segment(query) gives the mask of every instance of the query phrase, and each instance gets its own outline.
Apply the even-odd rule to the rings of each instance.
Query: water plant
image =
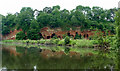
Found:
[[[70,38],[67,36],[66,36],[64,41],[65,43],[65,45],[70,43]]]

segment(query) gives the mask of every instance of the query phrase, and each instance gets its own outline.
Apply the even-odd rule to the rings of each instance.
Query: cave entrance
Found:
[[[50,39],[50,36],[47,36],[47,39]]]
[[[67,33],[68,36],[70,36],[70,33]]]
[[[89,37],[88,33],[87,35],[87,39]]]
[[[85,39],[85,35],[84,33],[84,37]]]
[[[55,34],[54,32],[51,37],[52,39],[55,35]]]

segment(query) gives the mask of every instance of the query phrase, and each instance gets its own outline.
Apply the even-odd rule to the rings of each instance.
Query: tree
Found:
[[[83,6],[80,5],[76,7],[76,10],[81,11],[83,11]]]
[[[40,26],[45,27],[43,26],[48,26],[50,22],[51,18],[51,15],[46,13],[42,13],[44,12],[40,13],[39,17],[38,15],[37,18],[37,22],[43,24]]]
[[[20,12],[20,13],[17,17],[17,24],[18,22],[20,29],[21,27],[23,31],[27,32],[28,31],[32,20],[33,20],[34,16],[33,13],[34,15],[34,11],[29,7],[23,7]]]
[[[16,16],[11,14],[9,14],[5,17],[6,19],[4,23],[4,25],[8,26],[9,27],[14,27],[16,24],[15,20]]]
[[[20,32],[16,34],[16,39],[19,40],[25,40],[26,38],[26,34],[22,31],[20,31]]]
[[[115,24],[116,22],[116,27],[117,39],[117,45],[120,49],[120,8],[117,13],[116,11]]]
[[[50,7],[46,7],[42,10],[40,11],[36,9],[33,12],[33,9],[29,7],[23,7],[20,11],[20,13],[10,14],[9,14],[6,16],[2,16],[2,22],[3,32],[2,32],[4,35],[9,34],[10,31],[15,29],[22,29],[24,33],[25,32],[28,32],[32,34],[31,32],[33,32],[37,35],[34,35],[34,37],[39,34],[40,36],[40,29],[44,27],[56,28],[60,27],[61,29],[65,31],[66,30],[70,30],[70,28],[74,29],[75,31],[76,27],[80,27],[81,32],[82,31],[87,30],[93,30],[98,29],[104,31],[109,30],[113,32],[114,34],[114,21],[115,13],[117,10],[116,8],[105,10],[103,8],[94,6],[96,7],[91,8],[87,6],[82,6],[80,5],[78,6],[74,9],[70,11],[66,9],[60,10],[60,6],[58,5],[56,6]],[[30,36],[30,37],[34,38],[31,36]]]
[[[79,22],[75,16],[73,15],[71,19],[71,25],[74,26],[79,26]]]
[[[56,10],[54,9],[60,10],[60,6],[58,5],[54,6],[53,6],[52,10]]]
[[[36,29],[32,29],[28,31],[27,34],[27,38],[33,40],[37,40],[41,38],[43,36],[40,36],[40,34]]]
[[[43,10],[43,12],[47,13],[51,13],[52,12],[52,8],[50,7],[45,7]]]
[[[6,26],[2,25],[2,35],[6,35],[10,33],[10,29]]]
[[[41,24],[37,22],[38,21],[34,19],[31,21],[30,28],[31,29],[37,29],[39,32],[42,27]]]

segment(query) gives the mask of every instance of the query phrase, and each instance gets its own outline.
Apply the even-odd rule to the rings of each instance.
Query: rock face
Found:
[[[88,31],[90,30],[84,31],[80,31],[80,27],[75,27],[78,29],[74,30],[70,29],[69,31],[62,31],[61,28],[50,29],[49,27],[46,27],[42,28],[40,32],[42,35],[44,39],[50,39],[54,37],[55,36],[58,38],[62,39],[64,36],[65,35],[72,36],[74,39],[77,33],[78,35],[82,36],[87,39],[91,36],[95,34],[94,32],[97,30]],[[2,37],[2,39],[9,39],[14,40],[16,38],[16,34],[21,31],[22,31],[22,29],[18,30],[15,29],[13,32],[11,30],[10,34],[7,35]],[[102,33],[104,33],[105,34],[104,30]],[[98,33],[96,34],[101,34],[99,33]],[[110,33],[110,32],[109,31],[109,33]],[[26,34],[27,34],[27,33],[26,32]]]
[[[74,30],[71,29],[70,31],[63,31],[59,28],[55,29],[50,29],[49,27],[45,27],[41,29],[41,33],[44,39],[50,39],[56,35],[58,38],[62,39],[64,35],[73,36],[71,37],[75,38],[76,34],[80,35],[87,39],[89,38],[87,37],[94,35],[95,33],[93,33],[97,30],[87,31],[80,31],[80,30],[79,26],[78,29]],[[96,33],[98,34],[99,34],[101,33]],[[104,33],[106,32],[101,32]]]
[[[21,29],[17,30],[15,29],[14,31],[10,31],[10,34],[6,35],[2,37],[2,40],[6,39],[9,40],[14,40],[16,38],[16,34],[21,31],[23,30]]]

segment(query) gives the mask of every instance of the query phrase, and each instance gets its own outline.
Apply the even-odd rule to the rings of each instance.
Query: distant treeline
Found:
[[[115,16],[115,12],[119,10],[116,8],[111,9],[107,9],[107,10],[100,7],[96,7],[96,6],[91,8],[87,6],[82,6],[80,5],[78,6],[74,9],[70,11],[65,9],[63,10],[60,9],[60,6],[56,5],[58,6],[49,7],[45,7],[42,11],[41,9],[40,11],[36,9],[34,11],[32,8],[28,7],[23,7],[20,11],[20,13],[16,12],[15,14],[9,14],[5,16],[1,15],[2,17],[2,34],[5,35],[10,33],[10,30],[18,29],[22,29],[24,33],[25,32],[33,34],[39,33],[41,28],[46,27],[46,26],[51,28],[55,28],[59,27],[63,29],[64,30],[70,30],[71,27],[73,30],[77,28],[76,27],[80,26],[82,28],[79,30],[91,30],[98,29],[104,31],[110,30],[109,31],[114,34],[115,32],[114,22],[115,22],[114,18]]]

